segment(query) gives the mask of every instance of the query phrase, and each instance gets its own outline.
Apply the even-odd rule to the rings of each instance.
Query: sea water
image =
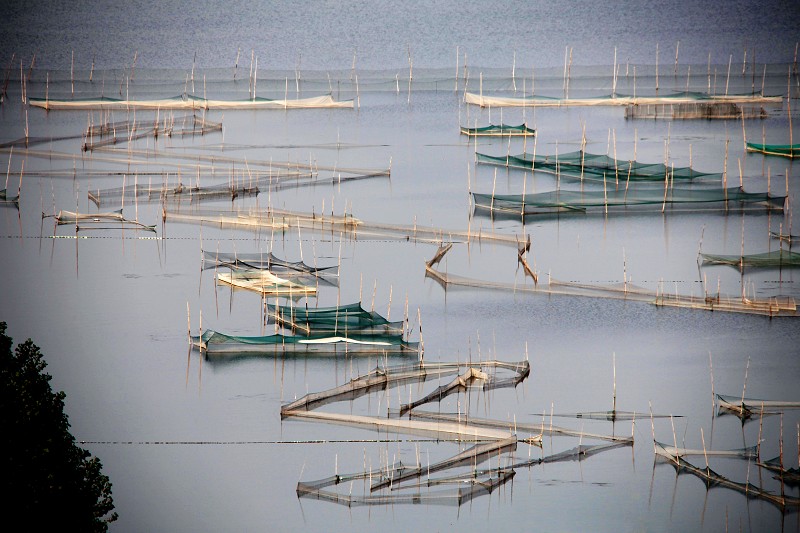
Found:
[[[782,431],[785,464],[797,466],[797,412],[742,423],[734,416],[713,417],[712,392],[797,401],[799,329],[795,320],[652,306],[639,302],[442,287],[423,273],[438,244],[380,236],[345,237],[332,233],[253,231],[162,220],[162,205],[125,199],[124,216],[157,226],[155,233],[117,228],[79,232],[42,217],[62,211],[102,212],[87,200],[87,190],[162,181],[143,172],[144,164],[116,165],[103,160],[109,153],[82,153],[80,137],[30,146],[45,157],[4,150],[9,192],[21,187],[20,208],[0,207],[0,310],[16,342],[31,337],[43,349],[55,389],[64,390],[73,435],[104,462],[120,517],[114,531],[325,530],[483,530],[487,528],[563,530],[796,530],[797,516],[723,488],[707,490],[702,481],[655,461],[651,438],[692,448],[731,449],[762,442],[762,459],[778,456]],[[597,96],[612,92],[615,50],[619,93],[655,89],[657,68],[660,91],[703,90],[760,91],[787,94],[800,19],[796,5],[706,4],[622,4],[437,2],[410,7],[387,3],[228,3],[65,5],[25,2],[8,6],[2,23],[1,60],[11,64],[7,97],[0,110],[2,139],[80,135],[89,122],[133,120],[133,113],[48,112],[22,105],[19,69],[32,72],[27,95],[42,97],[100,96],[151,98],[190,92],[217,98],[247,98],[258,56],[257,95],[275,99],[311,96],[330,91],[336,99],[358,99],[354,110],[208,111],[205,118],[223,123],[224,132],[185,138],[147,138],[113,147],[116,158],[139,159],[129,148],[232,158],[235,162],[214,164],[219,184],[231,170],[244,177],[248,161],[292,161],[322,166],[391,169],[391,177],[258,194],[258,198],[167,205],[183,212],[275,207],[351,214],[364,221],[532,237],[528,260],[541,277],[590,284],[621,283],[688,295],[798,296],[795,270],[740,271],[727,267],[698,267],[698,252],[737,254],[778,249],[768,232],[788,229],[798,186],[792,162],[744,153],[742,121],[626,120],[621,108],[479,109],[463,105],[466,90],[501,95]],[[200,270],[202,249],[246,253],[271,251],[286,259],[341,265],[339,288],[322,288],[308,306],[356,302],[401,320],[407,299],[413,339],[425,342],[425,361],[530,360],[532,375],[515,389],[470,390],[426,409],[527,423],[551,423],[550,415],[616,409],[638,412],[635,423],[553,417],[553,424],[594,433],[634,435],[635,444],[582,460],[518,469],[513,482],[462,506],[406,505],[351,508],[297,497],[295,484],[392,462],[423,463],[448,458],[469,445],[280,418],[280,406],[308,393],[332,388],[375,367],[375,358],[204,359],[188,348],[187,330],[211,329],[243,335],[269,334],[258,295],[215,285],[214,270]],[[785,214],[704,212],[591,215],[501,220],[471,215],[469,191],[519,194],[582,186],[574,181],[474,164],[474,153],[552,153],[579,150],[583,139],[591,152],[720,172],[727,167],[729,185],[738,185],[740,164],[745,189],[784,194],[788,183],[791,209]],[[459,241],[437,268],[447,274],[531,286],[517,266],[515,246]],[[384,391],[331,410],[380,416],[437,385]],[[466,140],[457,126],[503,122],[535,126],[537,140]],[[788,143],[789,123],[785,101],[764,120],[745,120],[747,140]],[[713,459],[709,466],[732,479],[780,490],[770,475],[744,460]],[[540,457],[597,441],[545,436],[542,450],[520,444],[514,458]],[[192,184],[198,171],[184,160],[181,168],[180,180]],[[337,487],[341,494],[364,494],[363,484]],[[153,112],[137,112],[138,120],[155,119]],[[674,417],[650,421],[649,411]]]

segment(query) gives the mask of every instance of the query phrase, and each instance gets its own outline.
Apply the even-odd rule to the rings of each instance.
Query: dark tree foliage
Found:
[[[109,478],[103,474],[101,462],[87,451],[77,446],[74,438],[69,431],[70,424],[64,410],[64,392],[53,393],[50,383],[51,376],[43,372],[46,364],[38,347],[29,339],[12,351],[12,339],[6,335],[7,324],[0,321],[0,442],[4,452],[1,478],[4,486],[4,521],[26,526],[25,530],[74,530],[84,532],[107,531],[109,522],[116,520]]]

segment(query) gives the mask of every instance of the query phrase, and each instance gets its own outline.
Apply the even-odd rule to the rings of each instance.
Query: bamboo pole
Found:
[[[614,418],[616,415],[616,369],[615,356],[615,352],[612,352],[612,357],[613,379],[613,392],[612,411]]]
[[[658,68],[659,54],[659,45],[657,42],[656,47],[656,52],[655,73],[655,89],[656,95],[658,94],[659,84]]]
[[[619,173],[617,157],[616,138],[616,133],[614,128],[613,133],[613,146],[614,154],[615,178],[615,182],[617,186],[619,183]]]
[[[249,71],[249,85],[248,89],[249,89],[248,95],[251,100],[253,97],[253,72],[254,56],[254,49],[251,49],[251,59]]]
[[[713,374],[713,367],[711,351],[709,349],[709,366],[710,374],[711,388],[712,410],[712,415],[716,404],[715,401],[714,383]]]
[[[790,154],[790,158],[794,158],[792,121],[791,108],[791,69],[789,69],[789,78],[787,86],[787,113],[789,121],[789,134]]]
[[[615,45],[614,50],[614,58],[612,76],[612,98],[615,98],[616,94],[617,71],[617,48]]]
[[[569,98],[569,86],[571,79],[571,75],[572,55],[573,49],[574,48],[570,47],[569,58],[569,62],[567,74],[567,88],[566,97]]]
[[[516,56],[516,52],[515,49],[513,53],[512,68],[512,85],[515,96],[517,91],[517,90],[515,78],[515,72]]]
[[[750,361],[750,357],[748,356],[743,386],[742,399],[741,398],[742,410],[744,405],[744,400],[748,375]]]
[[[132,62],[130,80],[136,79],[135,78],[135,66],[137,59],[138,55],[138,51],[139,50],[135,51],[134,57]]]
[[[706,466],[706,469],[708,472],[709,468],[708,457],[706,448],[705,444],[704,433],[702,426],[700,429],[701,433],[701,437]]]
[[[456,51],[456,62],[455,77],[454,92],[456,93],[458,92],[458,88],[459,66],[459,47],[457,44]]]
[[[418,306],[418,321],[419,325],[420,343],[419,359],[420,363],[424,363],[424,345],[422,328],[421,319],[421,312]]]
[[[726,80],[725,92],[725,96],[729,95],[728,94],[729,82],[730,76],[730,72],[732,60],[732,53],[729,57],[729,61]]]
[[[672,428],[674,446],[677,452],[677,442],[675,429],[674,424],[674,419],[672,414],[670,414],[670,420]]]
[[[743,149],[746,154],[747,151],[746,131],[745,128],[745,114],[744,107],[742,107],[741,110],[742,127],[743,141]]]

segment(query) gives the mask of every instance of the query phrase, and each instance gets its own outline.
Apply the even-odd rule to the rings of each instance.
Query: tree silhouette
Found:
[[[84,532],[107,531],[108,523],[116,520],[109,478],[103,474],[101,462],[87,451],[77,446],[74,438],[69,431],[70,424],[64,410],[65,392],[53,392],[50,384],[51,376],[43,372],[46,364],[38,347],[29,339],[12,350],[12,339],[6,335],[7,323],[0,322],[0,442],[5,451],[2,455],[2,477],[5,487],[4,494],[5,520],[21,525],[26,530],[75,530]]]

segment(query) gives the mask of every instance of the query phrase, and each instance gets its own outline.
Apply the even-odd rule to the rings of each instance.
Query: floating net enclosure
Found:
[[[435,268],[437,262],[441,260],[444,254],[439,252],[450,248],[441,247],[432,261],[426,262],[426,276],[436,281],[446,290],[450,287],[462,287],[509,291],[516,293],[524,293],[617,299],[647,303],[653,305],[762,315],[772,317],[795,317],[799,316],[795,299],[788,296],[777,296],[769,298],[747,298],[740,295],[735,297],[718,294],[699,296],[670,293],[660,288],[654,291],[639,287],[627,282],[602,285],[560,281],[549,276],[546,283],[536,281],[535,285],[476,279],[443,272]]]
[[[341,335],[285,335],[279,334],[264,336],[247,336],[229,335],[206,329],[201,335],[191,337],[192,345],[203,353],[210,357],[220,357],[241,355],[285,356],[308,355],[331,356],[348,355],[355,356],[390,355],[410,355],[417,356],[420,348],[419,343],[406,341],[399,335],[381,335],[351,334],[346,337]]]
[[[257,178],[254,184],[252,180],[247,182],[235,181],[206,186],[177,184],[171,186],[166,182],[154,185],[150,182],[141,184],[134,184],[116,188],[98,189],[88,192],[88,198],[99,207],[103,205],[112,204],[118,205],[127,198],[145,202],[158,202],[186,200],[191,202],[208,199],[235,199],[241,196],[257,196],[264,186],[268,184],[269,178]]]
[[[716,394],[716,400],[719,406],[720,412],[729,412],[735,414],[741,418],[748,418],[753,415],[766,414],[779,414],[785,410],[794,409],[800,409],[800,401],[764,400],[766,399],[746,398],[740,396],[736,396]]]
[[[397,321],[391,322],[377,312],[365,310],[360,303],[330,307],[313,308],[273,304],[267,303],[268,315],[278,324],[293,331],[299,331],[306,334],[342,334],[346,336],[351,333],[370,334],[403,335],[405,331],[405,321]]]
[[[204,135],[214,132],[222,132],[222,123],[209,121],[204,118],[193,115],[186,117],[172,117],[165,115],[163,122],[157,118],[151,121],[146,120],[117,122],[108,122],[87,127],[82,148],[85,152],[102,147],[149,137],[159,138],[159,136],[172,137],[195,135]],[[186,123],[190,120],[190,124]]]
[[[791,158],[800,157],[800,144],[770,144],[746,142],[746,148],[747,152],[755,152],[762,153],[766,155],[773,155]]]
[[[421,361],[413,364],[386,366],[378,366],[373,370],[352,380],[348,383],[325,391],[309,394],[282,407],[281,412],[282,417],[294,416],[300,411],[310,411],[318,407],[332,403],[351,400],[375,391],[384,390],[404,384],[415,382],[421,383],[426,381],[460,373],[471,367],[491,377],[492,388],[515,386],[530,374],[530,366],[528,361],[515,362],[492,361],[455,363],[457,362],[435,363]],[[505,377],[497,377],[497,373],[503,373]],[[455,424],[450,425],[459,425],[459,420]]]
[[[479,470],[475,468],[461,473],[431,477],[431,473],[455,469],[463,464],[475,465],[516,448],[516,439],[513,443],[503,446],[499,443],[478,445],[449,460],[425,467],[419,465],[407,466],[400,462],[359,473],[336,475],[319,480],[297,482],[297,498],[308,498],[326,501],[350,507],[376,505],[422,504],[429,505],[450,505],[459,506],[481,496],[490,494],[498,487],[514,478],[515,470],[500,468]],[[353,484],[357,480],[369,488],[364,494],[353,494]],[[347,483],[350,489],[348,493],[338,492],[330,488]],[[437,486],[446,488],[436,490]]]
[[[227,268],[237,272],[245,272],[268,271],[281,278],[298,281],[303,285],[323,284],[338,287],[339,265],[323,266],[311,266],[302,261],[288,261],[275,256],[272,252],[236,254],[215,252],[204,250],[202,268],[207,269]]]
[[[262,192],[321,185],[336,185],[352,181],[389,176],[384,170],[371,173],[350,175],[332,172],[324,177],[315,172],[267,171],[256,169],[252,170],[248,169],[247,173],[232,173],[227,181],[211,185],[200,185],[196,183],[184,183],[179,173],[175,173],[175,183],[170,184],[168,173],[162,183],[138,183],[115,188],[89,190],[88,197],[98,206],[111,203],[118,205],[126,198],[134,198],[141,201],[175,202],[225,199],[234,200],[240,197],[257,195]]]
[[[709,103],[705,102],[695,103],[659,104],[639,104],[625,106],[625,119],[663,119],[674,120],[705,119],[709,120],[716,119],[761,119],[766,118],[770,115],[765,108],[757,103],[749,105],[738,104],[730,102]]]
[[[668,166],[662,163],[644,163],[636,161],[616,159],[604,154],[593,154],[580,150],[561,154],[535,155],[525,152],[516,155],[494,156],[476,152],[477,163],[536,171],[589,180],[614,182],[625,181],[654,181],[665,182],[667,178],[681,182],[689,182],[694,180],[715,181],[723,182],[723,174],[700,172],[690,167],[680,167]]]
[[[312,295],[316,294],[317,290],[314,277],[310,275],[310,279],[302,279],[296,275],[293,280],[279,277],[267,270],[232,270],[228,273],[220,272],[216,275],[218,282],[237,288],[258,292],[268,296],[283,296]]]
[[[486,231],[481,228],[474,230],[447,229],[428,226],[416,225],[390,224],[364,221],[348,214],[342,216],[293,211],[271,208],[264,210],[247,209],[227,211],[209,210],[185,212],[167,206],[166,211],[168,220],[198,224],[212,224],[227,228],[273,229],[284,230],[291,228],[300,228],[304,230],[322,232],[336,232],[349,237],[361,239],[390,238],[406,241],[423,242],[438,244],[445,240],[450,241],[491,242],[500,244],[517,246],[522,239],[517,235]]]
[[[739,268],[771,268],[800,267],[800,253],[792,252],[788,250],[779,249],[774,251],[756,254],[738,255],[730,255],[700,254],[703,260],[703,265],[716,265],[714,264],[733,266]]]
[[[157,227],[154,225],[146,225],[136,221],[124,218],[122,214],[122,209],[114,211],[97,213],[81,213],[62,210],[54,217],[58,225],[74,225],[78,230],[85,229],[116,229],[131,226],[142,229],[155,232]]]
[[[340,101],[334,100],[331,95],[325,95],[307,98],[277,100],[259,97],[240,100],[230,100],[208,99],[193,95],[185,94],[176,96],[157,99],[137,100],[118,99],[103,96],[97,97],[76,98],[69,100],[63,100],[29,97],[30,106],[38,107],[48,110],[116,110],[149,109],[174,110],[210,110],[247,109],[299,109],[322,108],[354,108],[353,100]]]
[[[297,486],[298,497],[318,499],[349,506],[422,503],[459,505],[477,496],[486,494],[513,477],[514,469],[564,461],[580,461],[605,451],[633,444],[633,437],[608,436],[568,430],[544,424],[528,424],[471,417],[464,413],[448,414],[419,411],[415,407],[430,401],[439,401],[451,393],[482,384],[483,390],[504,387],[515,387],[530,374],[530,364],[526,361],[508,363],[497,361],[454,363],[427,363],[420,361],[414,365],[383,366],[328,391],[309,394],[282,407],[281,416],[370,429],[386,433],[425,436],[445,441],[472,442],[476,444],[444,459],[422,465],[418,455],[416,464],[408,465],[398,462],[377,468],[365,468],[362,473],[336,475],[314,481],[300,481]],[[456,375],[452,383],[439,387],[432,393],[402,406],[388,417],[322,412],[317,408],[336,402],[351,401],[364,395],[408,383],[421,382],[447,375]],[[502,454],[514,453],[520,441],[540,446],[542,433],[554,435],[603,439],[611,442],[595,445],[582,445],[544,457],[518,461],[512,456],[507,459],[508,465],[500,466]],[[477,465],[496,458],[499,467],[480,469]],[[353,485],[356,480],[364,487],[363,494],[353,493]],[[519,440],[517,432],[537,433],[529,438]],[[430,490],[442,486],[453,487],[445,490]],[[347,486],[351,489],[345,493],[339,486]]]
[[[510,125],[502,124],[496,125],[492,124],[484,127],[470,127],[460,126],[460,133],[472,137],[478,136],[489,137],[534,136],[537,131],[523,123],[519,125]]]
[[[741,187],[692,189],[665,187],[663,188],[649,188],[571,191],[561,189],[544,193],[499,195],[472,192],[475,212],[492,214],[529,215],[563,213],[610,212],[663,212],[668,205],[671,211],[689,211],[712,210],[722,211],[738,209],[783,210],[787,196],[773,195],[767,192],[761,193],[745,192]]]
[[[775,494],[748,482],[743,483],[734,481],[718,473],[707,466],[702,468],[694,465],[683,459],[681,455],[671,453],[677,451],[672,447],[659,446],[656,442],[656,449],[657,457],[661,457],[674,466],[678,473],[689,473],[703,480],[708,488],[721,487],[736,491],[744,495],[748,498],[763,500],[771,503],[783,511],[800,507],[800,499],[783,494]]]
[[[632,96],[619,94],[611,95],[603,95],[587,98],[561,98],[531,95],[522,97],[489,96],[469,92],[465,92],[465,103],[484,107],[562,107],[585,106],[630,106],[692,104],[703,103],[707,105],[736,104],[777,104],[782,102],[782,96],[765,96],[756,94],[738,95],[711,95],[700,92],[688,91],[659,96]]]
[[[688,456],[725,457],[748,459],[754,459],[758,457],[758,445],[755,445],[743,448],[730,450],[720,450],[692,449],[675,446],[659,442],[654,440],[655,453],[664,457],[669,458]]]

